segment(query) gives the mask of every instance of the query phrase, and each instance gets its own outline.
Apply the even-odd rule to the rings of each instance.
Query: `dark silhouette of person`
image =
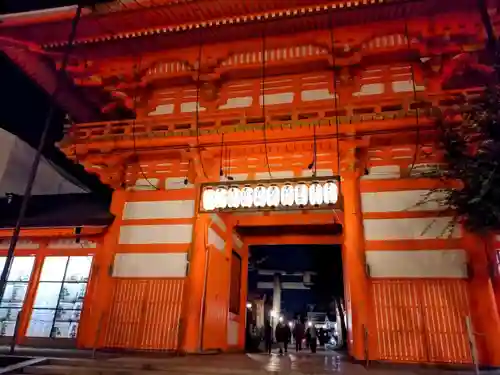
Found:
[[[283,349],[286,353],[287,352],[288,342],[290,338],[290,330],[289,326],[282,321],[281,320],[276,327],[275,336],[276,340],[279,345],[279,352],[281,356],[283,353]]]
[[[295,324],[294,328],[293,333],[295,341],[295,347],[297,352],[301,351],[302,349],[302,341],[304,337],[305,333],[305,327],[303,323],[299,320]]]
[[[272,332],[272,327],[269,321],[267,320],[266,319],[264,326],[264,338],[266,350],[266,352],[271,355],[273,337]]]

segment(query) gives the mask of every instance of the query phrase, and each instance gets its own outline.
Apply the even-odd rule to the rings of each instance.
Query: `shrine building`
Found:
[[[500,366],[500,281],[496,237],[483,241],[452,222],[453,213],[436,203],[444,183],[428,174],[443,166],[443,151],[439,148],[436,115],[456,108],[458,95],[476,98],[491,77],[479,66],[486,46],[486,32],[476,0],[296,0],[292,1],[182,0],[122,0],[83,9],[73,44],[68,46],[75,7],[0,16],[0,49],[34,81],[51,94],[72,119],[58,148],[114,189],[109,212],[94,213],[77,225],[66,220],[46,227],[24,225],[8,283],[22,283],[14,315],[9,311],[14,293],[5,292],[0,309],[12,326],[0,332],[7,343],[16,328],[18,345],[198,353],[209,350],[236,351],[244,349],[249,245],[341,245],[346,303],[349,354],[354,360],[471,364],[476,356],[481,365]],[[14,221],[2,221],[0,254],[6,255]],[[486,4],[494,30],[500,23],[497,1]],[[71,53],[66,73],[57,74],[67,49]],[[76,215],[83,208],[72,200]]]

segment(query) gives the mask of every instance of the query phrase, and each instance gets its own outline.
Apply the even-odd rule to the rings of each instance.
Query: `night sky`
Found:
[[[79,2],[76,0],[0,0],[0,14],[5,14],[19,12],[23,12],[42,9],[69,6],[77,4]],[[99,3],[103,3],[111,0],[96,0],[92,1],[86,0],[82,2],[86,4]]]

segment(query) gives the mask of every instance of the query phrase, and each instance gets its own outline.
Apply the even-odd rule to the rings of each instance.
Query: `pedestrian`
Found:
[[[304,337],[305,332],[305,328],[304,325],[300,319],[296,322],[293,332],[293,333],[295,340],[295,344],[296,352],[298,352],[302,350],[302,341]]]
[[[283,351],[287,352],[287,349],[289,337],[289,329],[287,325],[281,320],[277,325],[276,327],[275,336],[277,342],[279,346],[279,354],[283,356]]]
[[[314,325],[310,322],[308,325],[307,334],[308,339],[310,348],[312,353],[316,353],[317,343],[317,331]]]
[[[264,338],[266,350],[268,354],[271,354],[273,337],[272,336],[272,327],[269,321],[267,320],[265,321],[264,330]]]

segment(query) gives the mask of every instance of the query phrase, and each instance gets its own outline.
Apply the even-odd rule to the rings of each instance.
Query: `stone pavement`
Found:
[[[168,358],[126,357],[104,358],[94,360],[78,358],[55,358],[23,368],[22,373],[46,375],[64,374],[77,375],[239,375],[270,375],[274,374],[295,375],[344,374],[349,375],[425,375],[470,374],[474,373],[472,368],[460,371],[444,370],[439,370],[435,368],[422,368],[418,366],[375,366],[367,368],[361,365],[348,362],[335,353],[319,353],[313,354],[305,352],[299,353],[292,352],[282,356],[275,353],[270,355],[264,354],[235,354],[195,355]]]

